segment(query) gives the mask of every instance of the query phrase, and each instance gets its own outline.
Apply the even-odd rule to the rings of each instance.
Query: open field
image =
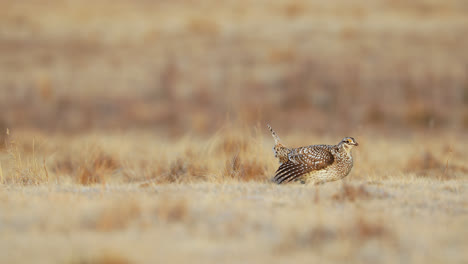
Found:
[[[442,182],[434,179],[407,177],[397,179],[366,181],[352,180],[345,185],[333,183],[316,188],[309,186],[280,186],[263,183],[244,183],[228,182],[220,184],[211,183],[158,185],[141,188],[127,185],[89,187],[75,186],[3,187],[0,192],[1,218],[0,257],[4,263],[199,263],[308,263],[312,262],[329,263],[466,263],[468,256],[466,250],[468,243],[468,207],[466,199],[468,188],[467,182],[452,180]]]
[[[328,0],[34,0],[22,1],[0,0],[0,263],[289,263],[468,263],[468,139],[468,0]],[[345,136],[353,136],[361,144],[353,151],[355,164],[351,174],[342,181],[316,186],[278,186],[269,182],[278,165],[271,152],[273,141],[265,126],[270,123],[286,145],[335,144]]]
[[[271,151],[272,139],[261,128],[240,130],[230,127],[207,139],[188,137],[171,142],[143,132],[107,135],[97,133],[72,137],[35,133],[34,145],[30,133],[11,133],[1,159],[3,184],[0,190],[0,259],[6,263],[153,263],[161,262],[221,263],[283,263],[287,260],[305,264],[314,261],[325,263],[466,263],[468,255],[464,249],[468,246],[468,192],[467,143],[458,141],[456,136],[440,135],[394,138],[355,134],[361,145],[354,150],[355,166],[350,176],[341,181],[317,186],[290,185],[280,186],[268,182],[277,166]],[[312,143],[336,143],[334,139],[300,135],[283,135],[284,142],[294,145]]]
[[[182,136],[188,131],[203,134],[216,132],[227,118],[239,119],[252,125],[275,121],[284,128],[309,129],[315,132],[341,131],[358,126],[367,129],[404,130],[419,128],[463,130],[468,128],[468,3],[463,0],[434,1],[354,0],[321,1],[315,0],[207,0],[195,1],[187,0],[167,1],[93,0],[69,1],[47,0],[16,1],[0,0],[0,95],[1,127],[7,126],[40,128],[44,130],[77,132],[90,129],[108,129],[151,128],[168,135]]]

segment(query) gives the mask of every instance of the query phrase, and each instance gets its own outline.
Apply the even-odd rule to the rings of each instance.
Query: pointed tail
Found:
[[[278,145],[280,143],[280,139],[276,133],[271,127],[268,123],[267,125],[275,141],[275,145]]]
[[[282,164],[288,161],[289,160],[289,156],[288,156],[291,150],[284,146],[280,143],[280,139],[276,133],[271,127],[268,123],[267,125],[275,141],[275,146],[273,147],[273,151],[275,155],[275,157],[279,159],[280,164]]]

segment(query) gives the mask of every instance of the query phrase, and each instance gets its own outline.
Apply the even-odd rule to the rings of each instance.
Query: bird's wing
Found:
[[[305,147],[294,149],[290,152],[289,156],[289,160],[281,165],[276,172],[275,176],[273,179],[273,181],[279,184],[294,181],[302,176],[315,170],[323,169],[332,164],[335,159],[327,146],[318,145],[314,146]]]
[[[277,171],[276,172],[275,176],[273,179],[274,182],[279,184],[286,183],[293,181],[306,174],[312,171],[310,167],[303,163],[295,163],[291,161],[287,161],[286,163],[281,164]]]
[[[334,157],[330,150],[330,146],[324,145],[314,145],[312,146],[297,148],[290,152],[289,156],[289,160],[290,160],[294,163],[301,163],[305,164],[310,167],[314,170],[319,170],[324,168],[330,165],[334,162]]]

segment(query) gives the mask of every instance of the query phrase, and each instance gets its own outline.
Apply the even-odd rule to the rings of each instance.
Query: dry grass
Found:
[[[197,136],[187,136],[177,140],[169,140],[141,131],[122,133],[95,133],[76,136],[65,134],[50,135],[37,132],[19,132],[11,131],[5,148],[1,157],[3,183],[8,184],[31,185],[70,183],[82,185],[134,183],[139,184],[157,184],[234,181],[238,182],[249,181],[265,182],[269,180],[277,165],[271,153],[272,140],[266,129],[261,127],[243,128],[231,124],[226,126],[210,138],[204,138]],[[366,166],[355,166],[355,179],[373,181],[376,174],[383,179],[389,179],[403,173],[412,177],[428,177],[442,181],[462,179],[468,170],[465,160],[467,156],[464,150],[465,145],[458,142],[456,135],[444,134],[420,135],[412,139],[404,139],[396,137],[379,137],[369,134],[350,133],[361,143],[354,159]],[[288,137],[285,143],[291,146],[318,143],[336,144],[341,137],[320,137],[316,135],[305,135],[300,133]],[[337,200],[371,197],[376,198],[373,194],[367,193],[365,186],[343,185],[342,191],[335,196]],[[376,151],[386,153],[374,155]]]
[[[308,186],[279,186],[261,183],[222,183],[174,184],[140,188],[127,185],[115,185],[106,187],[56,186],[50,190],[46,187],[3,187],[1,191],[2,206],[7,210],[1,216],[3,227],[1,243],[2,249],[1,259],[5,262],[26,263],[33,260],[37,263],[63,262],[72,259],[77,259],[85,263],[90,263],[107,251],[120,252],[111,258],[130,263],[179,262],[211,263],[228,262],[280,263],[287,260],[302,263],[313,261],[360,263],[364,262],[393,263],[398,260],[407,263],[446,263],[447,259],[452,263],[462,263],[467,260],[463,250],[466,244],[467,205],[463,198],[467,188],[466,181],[432,182],[418,177],[411,180],[384,180],[379,187],[371,186],[365,187],[371,191],[382,189],[391,194],[385,198],[348,201],[337,203],[333,195],[342,188],[340,183],[323,185],[320,189],[320,202],[313,203],[318,189]],[[362,181],[353,180],[353,184],[366,184]]]
[[[8,147],[1,154],[3,184],[0,191],[0,203],[5,211],[0,217],[2,237],[0,246],[4,249],[0,257],[5,262],[27,263],[33,260],[39,263],[61,262],[82,263],[150,263],[158,262],[233,263],[238,261],[255,263],[292,261],[308,263],[314,261],[360,263],[364,262],[381,263],[409,262],[414,263],[462,263],[468,259],[463,250],[467,242],[466,223],[468,219],[468,205],[464,198],[468,189],[466,178],[464,144],[454,144],[450,135],[420,136],[410,139],[356,135],[361,145],[354,151],[356,164],[350,176],[343,181],[315,186],[290,185],[281,187],[268,182],[277,165],[271,152],[272,140],[265,129],[244,129],[231,125],[211,138],[205,139],[188,136],[177,141],[169,141],[144,132],[68,135],[50,135],[34,132],[34,145],[30,132],[10,132]],[[335,143],[336,138],[282,134],[284,142],[293,145],[312,143]],[[35,159],[46,161],[46,168],[37,168],[37,173],[48,170],[49,178],[35,176]],[[420,155],[425,151],[432,154],[430,159]],[[20,163],[12,155],[28,161]],[[83,177],[83,168],[88,170]]]
[[[202,1],[56,0],[0,1],[0,263],[356,263],[467,263],[468,231],[468,176],[466,130],[468,126],[468,4],[462,0],[435,1],[353,0],[323,1],[314,0]],[[355,165],[350,176],[342,181],[315,186],[290,185],[278,186],[269,181],[277,167],[271,150],[273,141],[264,126],[269,121],[288,146],[322,143],[335,144],[344,136],[353,136],[361,143],[354,153]]]
[[[199,133],[211,133],[217,130],[227,116],[240,119],[251,125],[276,119],[282,128],[295,127],[317,132],[342,131],[358,125],[367,129],[404,130],[427,128],[437,130],[449,129],[461,130],[467,128],[468,79],[466,75],[468,36],[468,8],[465,1],[455,0],[445,1],[419,0],[408,3],[404,1],[378,0],[371,4],[361,0],[317,1],[299,0],[237,1],[209,0],[200,5],[187,0],[168,3],[157,1],[66,1],[48,0],[49,4],[2,0],[0,43],[0,90],[5,96],[0,97],[0,126],[41,128],[49,131],[64,130],[75,132],[89,129],[152,128],[176,137],[190,130]],[[331,126],[327,125],[330,119],[341,119]]]
[[[79,257],[76,259],[72,258],[71,261],[70,261],[66,263],[75,264],[130,264],[134,262],[129,261],[126,257],[122,256],[118,253],[114,252],[104,252],[96,256],[86,257],[88,258]]]

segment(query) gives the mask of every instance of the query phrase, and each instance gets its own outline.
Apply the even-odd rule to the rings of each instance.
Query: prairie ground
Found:
[[[357,135],[360,146],[354,150],[355,168],[345,180],[317,186],[291,185],[279,186],[268,181],[277,167],[271,149],[273,140],[259,129],[234,130],[230,128],[206,139],[189,137],[171,142],[145,132],[64,136],[35,133],[34,145],[31,134],[10,132],[8,143],[1,160],[2,170],[0,229],[0,259],[5,263],[156,263],[164,262],[222,263],[281,263],[288,261],[303,263],[318,262],[327,263],[465,263],[468,259],[465,249],[468,244],[468,207],[467,196],[468,188],[465,145],[446,135],[405,138]],[[319,143],[334,143],[340,139],[299,135],[283,135],[284,141],[292,145]]]
[[[317,187],[309,186],[278,186],[267,183],[250,182],[202,183],[141,187],[116,185],[92,187],[74,186],[1,187],[2,222],[1,257],[3,263],[178,263],[282,263],[286,262],[303,263],[317,262],[330,263],[466,263],[468,209],[466,199],[468,183],[452,180],[441,182],[435,179],[408,178],[367,181],[351,180],[345,184],[338,182]]]

